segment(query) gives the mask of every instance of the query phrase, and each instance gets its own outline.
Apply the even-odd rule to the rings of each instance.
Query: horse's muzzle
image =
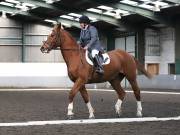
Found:
[[[40,49],[42,53],[49,53],[49,50],[45,48],[42,46]]]

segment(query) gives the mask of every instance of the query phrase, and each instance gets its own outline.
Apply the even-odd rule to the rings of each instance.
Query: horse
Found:
[[[150,79],[152,76],[144,67],[138,60],[128,53],[122,50],[118,49],[107,52],[110,58],[110,63],[103,66],[104,70],[104,74],[100,75],[95,72],[93,66],[87,63],[85,56],[85,50],[82,48],[80,46],[70,33],[65,30],[61,28],[61,24],[56,24],[53,28],[52,32],[48,36],[46,41],[43,41],[43,44],[40,49],[42,53],[49,53],[53,49],[59,47],[61,51],[63,57],[67,66],[68,75],[70,79],[74,84],[69,93],[69,103],[67,109],[67,115],[68,119],[72,119],[74,115],[73,108],[73,100],[76,95],[79,91],[83,99],[86,104],[89,111],[89,118],[91,119],[95,118],[94,114],[94,110],[91,104],[88,93],[86,89],[85,84],[96,83],[100,83],[108,81],[116,92],[118,96],[117,101],[115,105],[115,111],[118,117],[120,117],[122,111],[121,106],[126,93],[121,86],[121,81],[125,78],[128,80],[132,87],[135,97],[137,101],[137,116],[142,118],[142,108],[140,90],[136,78],[136,70],[141,71],[144,75]]]

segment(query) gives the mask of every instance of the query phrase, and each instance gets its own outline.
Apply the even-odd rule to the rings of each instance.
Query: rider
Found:
[[[90,19],[86,16],[84,15],[80,17],[79,20],[80,25],[81,29],[80,36],[80,44],[82,47],[90,52],[93,58],[93,62],[95,66],[96,64],[96,72],[100,74],[103,74],[104,72],[103,67],[100,61],[99,54],[99,52],[103,52],[103,49],[100,43],[97,30],[94,26],[90,25]]]

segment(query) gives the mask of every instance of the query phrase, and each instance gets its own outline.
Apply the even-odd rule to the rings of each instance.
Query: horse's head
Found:
[[[60,46],[61,42],[60,40],[62,40],[60,38],[61,24],[56,24],[58,25],[55,25],[50,35],[49,34],[46,41],[43,41],[43,44],[40,49],[42,53],[48,53],[53,49],[55,49]]]

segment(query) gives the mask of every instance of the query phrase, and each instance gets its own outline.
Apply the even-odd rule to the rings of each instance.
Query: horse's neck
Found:
[[[79,59],[80,55],[79,57],[79,53],[78,49],[79,49],[77,44],[75,40],[74,40],[70,37],[69,36],[65,31],[63,36],[64,38],[64,40],[61,47],[61,52],[64,59],[67,65],[68,66],[73,63],[74,63],[74,58]],[[72,49],[70,50],[67,49]]]

